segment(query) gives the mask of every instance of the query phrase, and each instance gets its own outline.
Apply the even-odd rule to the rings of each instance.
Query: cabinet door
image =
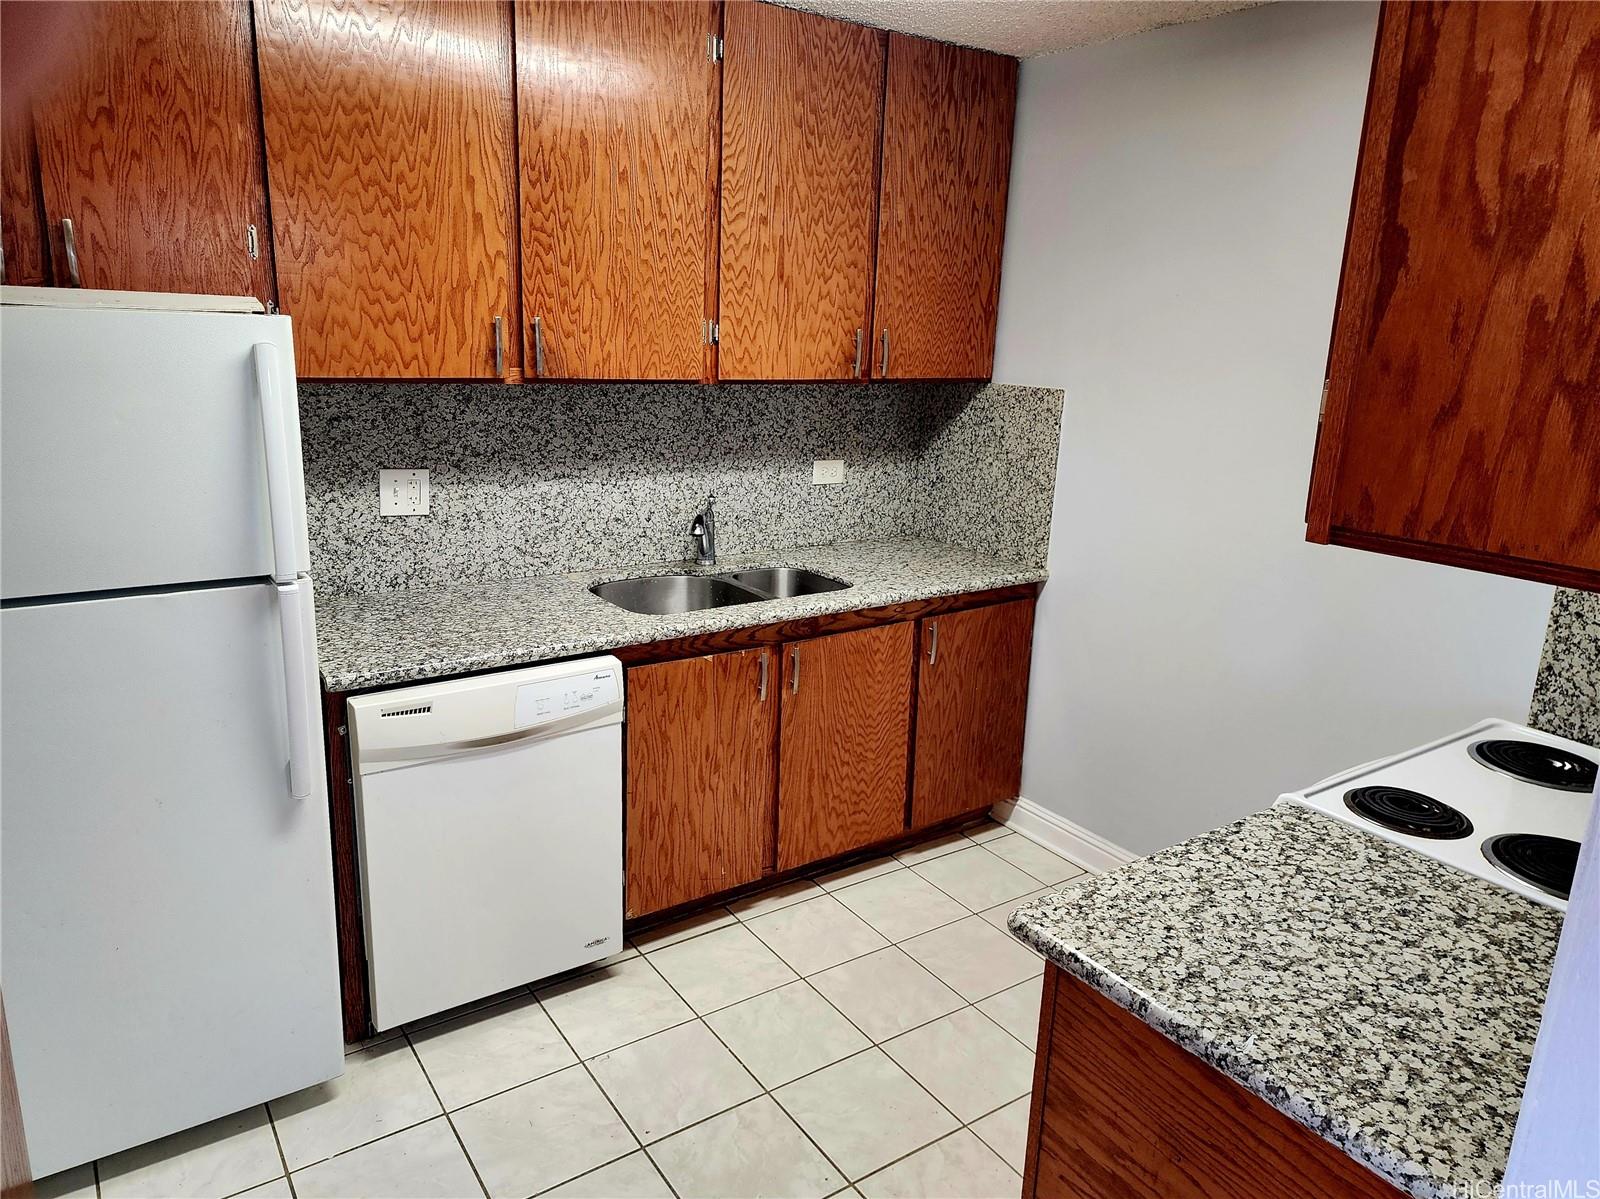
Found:
[[[878,378],[983,378],[992,373],[1017,77],[1016,59],[904,35],[890,34],[884,124],[883,175],[879,221],[874,351]]]
[[[525,357],[529,374],[557,378],[686,380],[708,377],[710,351],[705,333],[715,279],[712,245],[719,71],[708,53],[708,40],[716,31],[717,4],[692,0],[612,1],[518,0],[516,9]]]
[[[919,634],[920,657],[912,825],[919,827],[1016,798],[1019,793],[1030,662],[1034,601],[1021,600],[921,620]]]
[[[893,836],[904,829],[913,662],[914,627],[910,621],[794,643],[784,648],[777,869],[786,870]]]
[[[849,379],[861,374],[868,328],[885,44],[880,31],[766,4],[737,0],[726,7],[722,134],[721,264],[718,373],[722,379]]]
[[[55,282],[94,288],[255,296],[264,301],[273,297],[265,249],[266,211],[248,3],[225,0],[197,0],[193,3],[132,0],[125,2],[50,4],[50,82],[41,88],[34,113],[43,191],[55,257]]]
[[[1600,5],[1551,3],[1451,4],[1384,5],[1329,363],[1329,381],[1308,510],[1309,538],[1590,588],[1600,588],[1600,161],[1600,80],[1594,69],[1600,38]]]
[[[0,283],[19,285],[44,285],[51,281],[33,119],[34,94],[49,66],[42,51],[54,6],[14,0],[0,2],[0,254]]]
[[[514,151],[510,13],[504,5],[488,2],[432,0],[386,3],[363,0],[261,0],[257,7],[260,66],[278,276],[283,310],[294,318],[297,366],[303,377],[496,378],[515,372]]]
[[[772,864],[776,726],[778,706],[776,650],[758,649],[635,667],[627,673],[626,917],[641,916],[758,879]]]

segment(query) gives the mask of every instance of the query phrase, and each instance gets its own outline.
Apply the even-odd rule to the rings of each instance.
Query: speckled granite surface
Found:
[[[1152,1026],[1415,1196],[1486,1195],[1503,1174],[1561,926],[1560,913],[1302,807],[1280,805],[1017,909],[1009,919],[1012,932]]]
[[[1044,580],[1042,568],[933,542],[899,539],[720,557],[718,567],[702,569],[676,562],[652,567],[543,576],[505,582],[318,596],[319,662],[327,690],[339,691],[401,683],[491,668],[527,664],[671,638]],[[653,573],[714,573],[765,565],[803,566],[852,583],[850,589],[669,616],[637,615],[597,597],[587,589],[595,581]]]
[[[1554,596],[1547,633],[1530,708],[1528,723],[1534,727],[1600,747],[1600,593],[1558,588]]]
[[[1046,561],[1062,393],[1051,389],[968,384],[565,385],[301,383],[299,393],[313,575],[322,594],[510,580],[582,569],[620,567],[686,556],[690,519],[711,492],[717,496],[720,547],[729,554],[850,541],[915,537],[968,545],[1041,566]],[[427,517],[380,518],[376,474],[382,467],[430,470],[431,510]],[[843,485],[814,486],[812,460],[836,458],[847,464]]]

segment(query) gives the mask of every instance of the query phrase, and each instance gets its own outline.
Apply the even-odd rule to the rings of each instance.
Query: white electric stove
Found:
[[[1564,910],[1595,789],[1599,749],[1509,722],[1492,719],[1423,746],[1337,774],[1307,789],[1282,795],[1278,802],[1302,804],[1547,905]]]

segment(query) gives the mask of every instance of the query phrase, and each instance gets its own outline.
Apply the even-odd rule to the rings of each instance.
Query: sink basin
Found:
[[[822,593],[848,588],[851,584],[803,568],[777,567],[736,572],[719,576],[761,593],[764,597],[781,598]]]
[[[637,613],[658,615],[675,614],[761,601],[769,597],[721,577],[684,575],[662,575],[619,580],[596,584],[590,588],[592,593],[618,606]]]

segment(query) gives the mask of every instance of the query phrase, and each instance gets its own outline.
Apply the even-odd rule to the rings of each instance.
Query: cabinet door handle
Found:
[[[536,376],[543,376],[545,372],[544,349],[542,330],[542,318],[537,316],[533,320],[534,350],[534,372]]]
[[[791,694],[798,694],[800,679],[800,649],[796,646],[792,652]]]
[[[859,326],[855,332],[855,351],[853,371],[853,377],[860,378],[862,370],[863,340],[863,329]]]
[[[72,218],[62,218],[60,222],[70,284],[74,287],[82,287],[79,261]]]
[[[881,332],[880,376],[887,377],[889,371],[890,355],[890,332],[886,325]]]
[[[498,315],[493,318],[494,357],[496,377],[503,377],[505,372],[504,335],[504,321],[503,316]]]
[[[936,661],[938,646],[938,627],[936,621],[929,621],[928,628],[930,633],[928,656],[928,663],[931,667]]]
[[[758,701],[765,703],[768,693],[769,655],[764,650],[760,655],[759,661]]]

